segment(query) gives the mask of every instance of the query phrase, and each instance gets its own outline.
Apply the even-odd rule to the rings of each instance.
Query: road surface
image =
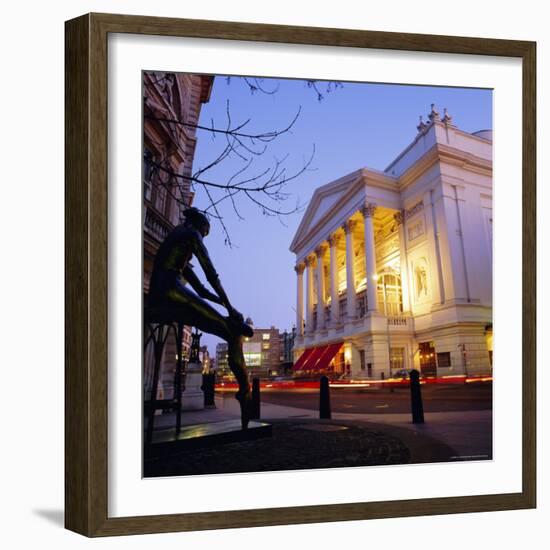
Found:
[[[381,414],[388,413],[405,413],[410,412],[410,390],[406,387],[394,388],[393,392],[388,389],[358,389],[347,387],[331,388],[330,396],[332,412]],[[492,408],[492,383],[478,383],[462,385],[422,385],[423,404],[425,412],[441,412],[486,410]],[[314,389],[292,389],[261,389],[261,402],[306,409],[319,410],[319,391]],[[234,390],[218,394],[228,398],[234,399]]]

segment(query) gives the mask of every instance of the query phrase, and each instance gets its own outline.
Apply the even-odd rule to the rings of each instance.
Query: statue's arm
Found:
[[[218,275],[209,256],[208,252],[200,237],[196,238],[194,254],[201,266],[209,283],[216,293],[220,301],[218,302],[225,307],[230,313],[234,310],[222,286]]]
[[[197,294],[203,298],[219,304],[224,305],[220,297],[211,292],[201,283],[199,279],[190,266],[188,266],[183,270],[182,275],[195,291]]]

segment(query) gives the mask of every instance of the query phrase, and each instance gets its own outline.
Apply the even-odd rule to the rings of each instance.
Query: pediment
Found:
[[[340,202],[344,194],[344,190],[340,190],[339,192],[335,192],[329,195],[320,198],[312,212],[312,218],[310,222],[311,227],[315,226],[322,217],[333,207]]]
[[[301,242],[308,238],[310,234],[319,229],[326,220],[331,217],[331,213],[336,212],[339,207],[344,204],[362,185],[361,169],[337,180],[316,189],[307,207],[299,227],[293,240],[290,246],[290,250],[294,252]]]

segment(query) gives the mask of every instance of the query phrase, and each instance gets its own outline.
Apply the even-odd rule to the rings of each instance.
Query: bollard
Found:
[[[331,419],[330,395],[329,386],[329,380],[327,376],[322,376],[320,379],[320,419]]]
[[[215,373],[206,373],[208,374],[203,374],[201,390],[202,389],[204,393],[204,404],[205,408],[216,408],[215,401]]]
[[[416,370],[412,370],[410,373],[411,406],[412,418],[412,423],[424,423],[424,417],[422,399],[420,381],[420,373]]]
[[[252,397],[251,410],[250,419],[260,419],[260,382],[259,378],[255,377],[252,381]]]

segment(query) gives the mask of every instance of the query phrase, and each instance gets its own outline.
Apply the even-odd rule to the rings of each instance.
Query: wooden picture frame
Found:
[[[533,508],[536,504],[536,273],[526,265],[534,265],[536,256],[536,47],[535,42],[318,28],[103,14],[88,14],[66,22],[66,135],[66,199],[65,212],[66,260],[65,471],[65,523],[67,528],[87,536],[103,536],[336,521]],[[375,502],[352,502],[343,504],[130,517],[108,517],[108,488],[107,333],[108,321],[107,298],[108,281],[107,244],[107,38],[109,33],[190,37],[395,50],[513,57],[521,59],[523,79],[522,193],[523,199],[523,276],[522,453],[522,491],[517,493]]]

